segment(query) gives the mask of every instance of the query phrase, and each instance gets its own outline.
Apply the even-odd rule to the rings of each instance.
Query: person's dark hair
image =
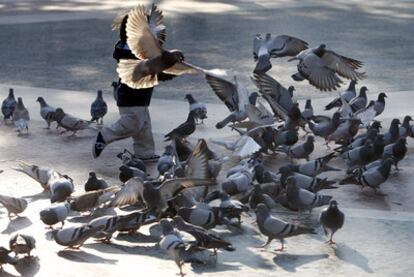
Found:
[[[127,15],[123,18],[120,28],[120,40],[126,43],[127,42],[126,25],[128,17],[128,15]]]

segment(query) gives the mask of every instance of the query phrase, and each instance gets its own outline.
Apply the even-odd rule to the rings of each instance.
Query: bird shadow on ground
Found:
[[[23,196],[23,198],[25,198],[29,200],[31,201],[29,202],[34,202],[38,200],[46,199],[50,198],[50,193],[46,191],[42,191],[42,192],[31,195]]]
[[[158,244],[142,246],[135,246],[117,244],[112,242],[108,244],[98,242],[84,245],[85,248],[90,248],[100,252],[112,254],[119,254],[121,251],[125,253],[139,255],[150,256],[165,259],[169,257],[165,255],[161,255],[162,253],[158,245]]]
[[[233,265],[224,263],[220,263],[217,261],[214,263],[209,263],[206,265],[201,265],[194,263],[191,264],[192,269],[194,273],[199,274],[217,272],[231,271],[240,270],[240,265]]]
[[[26,255],[26,257],[19,259],[18,263],[15,266],[16,271],[20,273],[22,276],[31,277],[36,275],[40,269],[40,265],[39,260],[41,260],[37,257],[27,257]]]
[[[360,268],[366,272],[369,273],[374,273],[374,271],[370,268],[369,264],[369,260],[361,253],[354,249],[346,245],[341,243],[342,244],[337,244],[334,248],[334,252],[336,257],[341,260],[348,263],[352,264]]]
[[[103,258],[93,254],[86,252],[82,250],[79,251],[75,250],[60,250],[57,254],[59,255],[58,256],[74,262],[91,263],[115,264],[119,261],[114,259],[109,259]]]
[[[1,232],[3,234],[10,234],[14,232],[27,227],[31,225],[33,223],[26,217],[17,217],[17,218],[10,220],[6,228],[6,229]]]
[[[134,243],[156,243],[159,241],[159,237],[155,237],[150,235],[146,235],[138,232],[136,233],[131,234],[125,233],[118,233],[116,239],[120,241],[124,241]]]
[[[309,263],[322,259],[326,259],[330,256],[328,254],[306,255],[297,255],[293,254],[281,253],[282,254],[277,254],[273,259],[274,263],[286,271],[291,272],[296,272],[297,268]]]

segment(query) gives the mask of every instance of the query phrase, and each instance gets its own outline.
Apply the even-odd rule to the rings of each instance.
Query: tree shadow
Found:
[[[82,250],[78,251],[68,250],[60,250],[57,254],[59,255],[58,256],[74,262],[91,263],[115,264],[119,261],[114,259],[109,259],[103,258],[93,254],[86,252]]]
[[[10,234],[19,230],[27,227],[31,225],[32,223],[29,218],[25,217],[18,217],[9,221],[8,225],[7,225],[6,229],[1,232],[3,234]]]
[[[26,255],[26,257],[19,259],[18,263],[15,266],[16,271],[20,273],[23,276],[31,277],[36,275],[40,269],[40,265],[39,260],[41,260],[37,257],[27,257]]]
[[[296,272],[297,268],[309,263],[322,259],[326,259],[330,256],[328,254],[306,255],[301,255],[282,253],[276,255],[273,260],[275,264],[279,266],[286,271],[291,272]]]
[[[337,244],[334,248],[334,252],[336,257],[343,261],[354,265],[360,268],[366,272],[369,273],[374,273],[374,271],[370,268],[369,264],[369,260],[363,254],[352,248],[346,245],[347,244]]]

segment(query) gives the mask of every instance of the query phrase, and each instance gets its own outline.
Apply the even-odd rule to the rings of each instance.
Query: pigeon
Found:
[[[404,118],[402,123],[399,128],[399,137],[403,137],[412,136],[411,130],[410,121],[413,121],[412,117],[408,115],[407,114]]]
[[[165,219],[161,219],[160,223],[162,230],[163,235],[161,240],[159,243],[160,248],[168,253],[168,254],[175,262],[179,268],[180,271],[179,274],[181,277],[185,276],[182,270],[183,263],[195,261],[191,257],[191,253],[195,251],[199,251],[203,250],[197,246],[197,242],[196,238],[191,235],[187,232],[179,231],[173,227],[172,223]]]
[[[308,120],[312,118],[314,114],[313,109],[311,102],[311,99],[307,99],[305,105],[304,109],[301,114],[302,116],[305,120]]]
[[[73,181],[69,176],[65,175],[61,177],[53,180],[50,184],[51,198],[50,197],[51,203],[58,202],[62,202],[66,200],[72,193],[74,190],[74,186]]]
[[[117,156],[122,162],[122,164],[128,167],[133,167],[138,169],[144,172],[146,172],[146,166],[144,162],[140,159],[139,159],[132,153],[126,149],[124,149],[122,153],[117,154]]]
[[[254,74],[253,80],[255,84],[259,90],[260,94],[269,104],[275,116],[283,119],[288,113],[294,105],[293,100],[293,91],[296,89],[292,86],[286,89],[280,83],[270,76],[266,74]]]
[[[355,171],[355,174],[349,176],[340,182],[340,184],[346,184],[348,183],[360,185],[363,187],[367,186],[372,188],[378,194],[377,190],[381,184],[385,182],[388,178],[390,173],[391,167],[394,162],[392,158],[384,159],[380,165],[369,169],[365,171]]]
[[[40,114],[42,118],[46,121],[47,125],[46,129],[50,129],[50,127],[51,123],[56,121],[55,113],[56,109],[53,107],[49,106],[43,97],[38,97],[36,101],[39,102],[40,106]]]
[[[20,172],[24,173],[39,183],[45,191],[50,189],[50,183],[54,180],[60,178],[62,175],[58,172],[52,168],[40,166],[34,164],[30,164],[24,161],[19,160],[18,163],[18,167],[13,169]]]
[[[403,137],[398,139],[395,143],[385,146],[384,150],[383,157],[387,156],[392,157],[396,170],[400,170],[398,168],[398,164],[405,156],[407,152],[407,143],[406,138]]]
[[[344,223],[345,217],[344,213],[339,210],[338,205],[336,200],[331,200],[328,207],[321,211],[320,218],[319,216],[319,221],[321,225],[323,228],[325,235],[328,236],[329,234],[329,240],[326,242],[330,244],[336,244],[333,240],[333,236],[336,232],[338,230],[342,228]]]
[[[329,141],[333,141],[336,143],[345,142],[349,142],[357,133],[359,129],[361,122],[359,119],[355,118],[351,118],[340,124],[332,134],[328,136],[327,143],[331,142]]]
[[[253,41],[253,53],[254,59],[257,63],[254,70],[254,73],[264,73],[271,69],[272,65],[269,58],[275,58],[289,56],[295,56],[302,51],[308,48],[308,43],[300,39],[291,36],[285,35],[279,35],[272,38],[270,33],[267,33],[264,38],[259,34],[256,35]]]
[[[190,111],[194,111],[196,121],[201,120],[202,125],[203,124],[203,120],[207,118],[207,108],[204,104],[197,102],[191,94],[186,94],[185,97],[186,100],[187,98],[189,105],[189,109]]]
[[[57,244],[64,246],[70,249],[79,249],[85,242],[88,239],[97,233],[103,230],[105,226],[102,225],[94,227],[87,225],[81,226],[73,226],[59,230],[52,230],[52,236]]]
[[[90,191],[77,196],[70,197],[69,201],[71,210],[75,211],[82,212],[90,211],[103,205],[110,200],[119,189],[117,186],[116,186],[103,189]]]
[[[218,210],[215,210],[206,203],[198,203],[197,205],[190,207],[180,207],[177,212],[177,216],[178,215],[184,219],[185,221],[197,226],[199,226],[205,229],[209,229],[213,228],[221,223],[219,217]]]
[[[253,190],[250,196],[249,197],[249,202],[248,202],[251,209],[256,209],[257,205],[261,203],[265,204],[266,206],[269,210],[277,206],[275,202],[269,194],[264,193],[261,186],[256,185]]]
[[[332,119],[327,120],[317,124],[313,123],[312,121],[308,121],[308,125],[310,129],[315,136],[318,136],[324,138],[326,142],[327,141],[329,136],[335,131],[340,124],[340,114],[339,112],[335,112],[332,117]]]
[[[357,147],[346,152],[342,156],[346,162],[349,167],[357,165],[363,165],[368,163],[376,159],[381,157],[384,151],[384,142],[382,136],[377,136],[373,143],[369,142],[359,147]]]
[[[3,270],[3,264],[7,264],[16,265],[18,261],[18,260],[14,257],[9,256],[9,253],[13,251],[11,250],[7,250],[6,248],[2,247],[0,247],[0,270]]]
[[[173,144],[178,158],[180,162],[186,161],[188,159],[192,152],[192,149],[186,144],[181,141],[182,140],[178,138],[174,138],[172,141]]]
[[[314,137],[312,136],[308,136],[305,142],[301,144],[293,146],[287,151],[288,156],[292,159],[305,159],[309,162],[309,155],[313,152],[314,148]]]
[[[3,100],[1,108],[4,119],[4,121],[5,121],[12,118],[14,111],[17,105],[17,103],[15,99],[14,92],[13,88],[11,88],[10,87],[8,96],[7,98]]]
[[[63,228],[64,224],[64,220],[66,219],[69,214],[71,210],[70,207],[70,203],[66,202],[42,209],[39,214],[41,221],[45,224],[49,226],[47,227],[53,229],[52,225],[54,225],[60,222],[61,222],[61,228]]]
[[[295,178],[293,177],[288,177],[287,181],[286,194],[289,205],[298,209],[299,211],[308,210],[311,212],[313,208],[322,206],[328,204],[332,197],[328,195],[323,195],[306,190],[299,187]]]
[[[97,178],[96,173],[92,171],[92,172],[89,173],[89,177],[87,181],[84,185],[84,188],[86,192],[104,189],[108,188],[109,186],[105,180],[101,178]]]
[[[284,251],[284,240],[285,238],[303,234],[317,234],[313,228],[291,224],[270,215],[269,209],[262,203],[257,205],[256,212],[256,219],[259,230],[263,235],[268,237],[267,242],[259,247],[265,247],[270,244],[273,239],[279,239],[281,243],[281,248],[274,250],[277,251]]]
[[[336,155],[333,153],[328,154],[328,155],[312,160],[306,162],[301,164],[290,164],[288,165],[291,170],[295,172],[303,174],[311,177],[315,177],[321,173],[323,172],[332,171],[340,171],[340,169],[334,168],[328,165],[329,161]]]
[[[158,73],[164,73],[174,75],[191,74],[195,74],[199,73],[201,69],[190,65],[184,62],[184,57],[183,53],[177,50],[167,50],[163,49],[162,45],[165,40],[165,27],[162,23],[163,17],[162,12],[153,4],[149,12],[143,5],[139,5],[129,12],[126,24],[127,44],[137,59],[123,59],[119,61],[117,71],[122,83],[123,83],[134,89],[149,88],[158,85]],[[158,35],[162,33],[161,37]]]
[[[173,219],[173,225],[180,231],[186,232],[192,235],[196,240],[198,247],[208,249],[214,249],[214,255],[217,255],[217,249],[223,249],[229,251],[234,251],[235,249],[230,242],[229,242],[209,233],[204,229],[195,225],[190,224],[185,222],[180,216],[175,216]]]
[[[311,48],[302,51],[289,61],[299,60],[299,63],[297,67],[298,72],[291,76],[296,81],[302,81],[306,78],[310,84],[322,91],[328,91],[335,90],[340,86],[341,80],[337,75],[337,74],[348,79],[355,80],[362,79],[366,77],[365,73],[361,73],[356,70],[362,67],[363,63],[357,60],[340,55],[331,50],[326,49],[326,45],[322,43],[319,47]]]
[[[377,111],[375,109],[375,103],[377,103],[373,100],[372,99],[366,107],[359,110],[353,114],[353,117],[358,118],[361,122],[362,127],[368,128],[368,127],[377,115]]]
[[[185,141],[186,137],[190,136],[196,130],[195,113],[194,111],[190,111],[188,115],[187,120],[171,131],[164,136],[167,139],[164,141],[168,141],[173,139],[176,137],[184,141]]]
[[[20,198],[3,195],[0,195],[0,204],[4,206],[7,210],[9,219],[11,219],[13,213],[16,216],[21,213],[27,208],[28,202],[24,198]]]
[[[295,144],[298,140],[298,132],[295,130],[285,130],[283,131],[278,131],[275,133],[274,140],[274,145],[277,146],[291,146]]]
[[[355,112],[360,110],[366,107],[367,103],[367,96],[366,91],[368,91],[367,87],[364,86],[360,88],[360,90],[359,95],[355,97],[349,101],[349,104],[352,110],[352,112]]]
[[[336,151],[341,152],[339,153],[344,153],[351,150],[365,145],[365,143],[370,142],[374,142],[378,136],[379,133],[377,129],[373,128],[369,128],[366,132],[355,137],[351,143],[347,145],[345,144],[334,149]]]
[[[385,98],[388,96],[383,92],[381,92],[378,96],[377,102],[376,100],[375,102],[375,106],[376,116],[380,115],[384,110],[385,108]]]
[[[90,110],[91,117],[92,117],[90,121],[92,122],[96,120],[97,124],[103,125],[103,117],[107,114],[108,108],[106,103],[103,98],[103,94],[101,90],[97,90],[97,97],[94,102],[92,102]]]
[[[133,212],[128,214],[123,215],[124,219],[125,217],[124,224],[121,225],[123,226],[119,226],[118,229],[119,232],[127,232],[131,234],[136,232],[140,227],[158,221],[159,219],[153,215],[149,213],[138,211],[137,212]]]
[[[253,154],[261,150],[261,146],[252,138],[247,134],[245,134],[237,139],[236,141],[228,142],[223,141],[216,139],[210,139],[210,143],[211,142],[215,144],[223,146],[227,149],[232,151],[232,156],[235,156],[240,158],[241,159],[248,158]]]
[[[388,131],[382,135],[384,136],[384,141],[385,145],[388,145],[393,143],[397,141],[399,137],[399,127],[400,123],[399,119],[396,118],[392,120]]]
[[[336,182],[326,179],[328,178],[323,178],[312,177],[299,173],[293,172],[290,166],[289,165],[278,168],[281,175],[280,179],[282,186],[286,187],[288,182],[286,181],[291,177],[295,180],[298,187],[305,189],[312,192],[317,192],[323,189],[331,189],[336,187],[331,186]]]
[[[104,226],[104,228],[99,231],[94,233],[92,237],[102,242],[106,243],[110,243],[110,240],[113,234],[114,233],[120,229],[125,225],[128,223],[129,219],[128,217],[117,215],[114,216],[110,215],[106,215],[94,219],[89,222],[88,225],[89,226],[93,228],[99,228],[99,226]]]
[[[124,165],[122,165],[119,169],[120,171],[119,176],[119,180],[124,183],[131,179],[131,178],[138,177],[142,179],[146,179],[147,175],[147,173],[135,167],[128,166]]]
[[[20,135],[25,129],[28,134],[28,128],[29,130],[28,124],[30,120],[29,112],[24,105],[21,97],[18,97],[18,99],[16,107],[14,110],[12,118],[13,121],[15,126],[17,127],[17,131],[18,131]]]
[[[57,108],[55,114],[56,120],[58,124],[58,126],[63,128],[66,130],[60,133],[62,134],[69,131],[73,132],[72,133],[72,135],[75,135],[78,131],[86,129],[90,129],[94,130],[96,129],[91,126],[91,122],[77,118],[77,117],[70,115],[64,112],[62,108]]]
[[[113,88],[113,96],[115,101],[119,100],[118,99],[118,91],[119,83],[114,81],[114,82],[111,83],[111,85]]]
[[[204,139],[199,139],[193,150],[191,154],[187,159],[185,167],[184,174],[187,178],[191,178],[210,179],[215,180],[220,172],[222,165],[222,160],[218,156],[218,155],[209,149],[207,144]],[[174,171],[177,173],[177,170]]]
[[[167,172],[171,170],[171,169],[179,164],[179,162],[176,158],[174,148],[172,145],[167,145],[165,148],[164,152],[160,157],[158,160],[157,165],[157,169],[159,173],[160,176],[164,175]]]
[[[219,216],[220,220],[224,220],[222,223],[226,225],[236,226],[236,227],[240,226],[241,220],[241,214],[244,212],[248,213],[248,207],[244,205],[239,201],[234,199],[230,199],[230,195],[223,191],[215,190],[207,195],[204,200],[207,204],[215,210],[220,212]],[[231,220],[235,217],[239,222],[235,223]]]
[[[250,168],[246,169],[243,169],[236,173],[226,178],[221,184],[221,186],[224,192],[228,193],[230,195],[235,195],[240,193],[242,194],[246,192],[251,188],[254,177],[254,168]]]
[[[31,257],[30,253],[35,247],[36,249],[36,243],[35,239],[31,236],[29,235],[19,234],[15,234],[10,238],[9,243],[9,247],[16,255],[21,254],[27,254],[28,257]]]
[[[348,102],[355,97],[356,97],[356,92],[355,88],[356,82],[357,81],[351,80],[349,84],[348,89],[341,93],[339,97],[337,97],[327,105],[325,106],[325,110],[329,110],[335,107],[336,107],[340,108],[342,105],[342,100],[344,100],[347,102]]]

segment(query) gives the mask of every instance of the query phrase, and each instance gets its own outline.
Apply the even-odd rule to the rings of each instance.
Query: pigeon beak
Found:
[[[295,57],[292,58],[287,61],[290,62],[295,60],[299,60],[299,58]]]

